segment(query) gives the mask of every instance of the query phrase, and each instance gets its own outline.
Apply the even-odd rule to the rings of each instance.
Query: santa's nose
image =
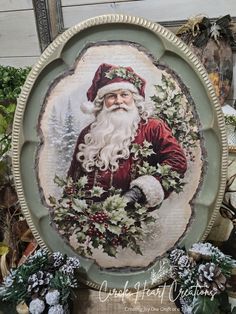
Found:
[[[118,106],[119,105],[123,103],[123,97],[119,95],[117,95],[116,98],[115,102]]]

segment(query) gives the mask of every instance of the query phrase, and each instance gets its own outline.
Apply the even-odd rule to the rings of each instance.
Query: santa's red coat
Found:
[[[148,157],[145,161],[148,161],[150,165],[156,166],[158,164],[166,164],[171,165],[172,169],[183,175],[187,168],[187,163],[185,155],[180,145],[173,135],[170,129],[162,120],[158,120],[150,117],[147,122],[142,120],[139,124],[135,139],[132,143],[142,145],[145,140],[151,143],[155,153]],[[138,165],[142,165],[144,160],[138,159],[136,161],[131,153],[128,159],[123,159],[119,161],[119,167],[117,171],[111,172],[110,170],[102,171],[98,169],[88,173],[82,167],[81,163],[77,160],[76,156],[78,152],[78,148],[79,144],[84,143],[84,136],[90,131],[90,125],[83,129],[75,146],[72,162],[68,172],[68,176],[72,177],[73,181],[75,181],[80,177],[86,175],[88,178],[88,183],[86,187],[88,190],[94,186],[100,186],[107,190],[112,187],[125,191],[129,189],[131,182],[141,175],[138,174]],[[165,197],[167,197],[172,190],[166,191],[164,188]],[[155,177],[155,179],[161,182],[161,178]]]

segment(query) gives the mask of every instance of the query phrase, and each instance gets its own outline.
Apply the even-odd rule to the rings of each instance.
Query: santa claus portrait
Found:
[[[70,70],[58,76],[48,89],[39,123],[42,144],[38,152],[38,178],[43,200],[47,205],[51,219],[51,225],[71,248],[80,255],[93,260],[103,268],[147,267],[182,239],[191,226],[195,211],[194,201],[199,190],[206,165],[204,161],[204,139],[201,135],[199,119],[188,88],[175,71],[154,59],[151,54],[141,47],[123,42],[115,43],[91,45],[84,50]]]

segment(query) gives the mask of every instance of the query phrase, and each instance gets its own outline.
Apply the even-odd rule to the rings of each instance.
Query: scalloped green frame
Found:
[[[224,118],[216,96],[207,74],[202,65],[188,47],[171,32],[160,25],[142,18],[124,15],[104,15],[89,19],[72,27],[56,38],[52,44],[46,49],[32,69],[24,85],[18,101],[13,128],[13,172],[17,191],[22,210],[33,233],[40,246],[52,251],[60,251],[72,256],[77,255],[62,239],[50,225],[48,211],[42,203],[35,173],[31,174],[34,168],[37,148],[39,141],[37,133],[37,123],[43,101],[51,81],[72,64],[79,53],[85,46],[88,40],[94,42],[114,40],[132,41],[141,45],[179,74],[184,83],[188,86],[196,107],[202,127],[209,162],[208,167],[195,203],[197,213],[189,231],[179,245],[188,247],[194,242],[205,239],[212,226],[223,197],[227,170],[228,150],[226,133],[224,127]],[[142,286],[151,287],[151,273],[153,269],[158,275],[158,279],[154,284],[160,284],[169,278],[169,263],[166,257],[159,259],[151,266],[141,270],[115,272],[107,269],[101,269],[91,260],[81,257],[80,280],[89,286],[97,289],[128,288],[133,289],[138,282]],[[102,284],[107,281],[107,287]]]

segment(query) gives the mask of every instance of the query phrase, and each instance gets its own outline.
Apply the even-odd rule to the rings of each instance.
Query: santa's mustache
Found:
[[[106,107],[107,111],[111,112],[112,111],[116,111],[122,109],[126,111],[129,111],[131,109],[130,106],[125,105],[127,104],[123,104],[117,105],[115,104],[111,106],[112,107],[107,108]]]

